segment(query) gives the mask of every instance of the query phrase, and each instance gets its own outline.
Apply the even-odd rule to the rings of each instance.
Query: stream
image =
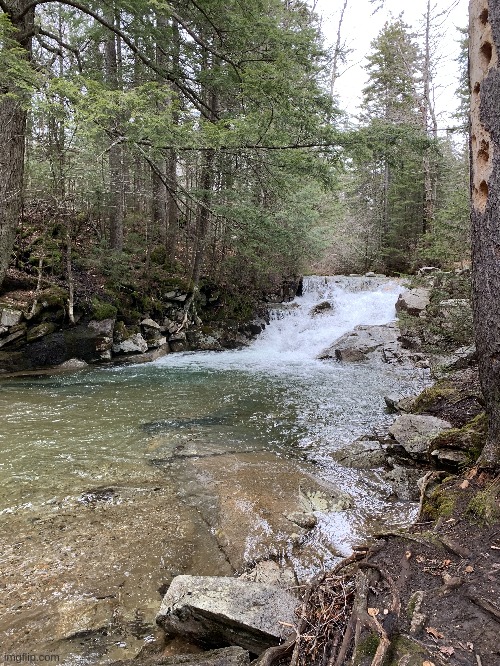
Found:
[[[406,524],[416,511],[413,503],[396,501],[380,472],[344,468],[335,461],[335,455],[360,435],[383,429],[394,418],[385,412],[384,395],[417,393],[428,380],[423,371],[377,362],[345,364],[317,360],[318,355],[338,338],[361,324],[385,324],[395,319],[395,303],[403,286],[387,278],[310,277],[304,280],[303,295],[271,312],[271,323],[249,347],[240,350],[170,354],[149,364],[120,367],[91,367],[74,373],[0,380],[0,517],[1,555],[0,636],[4,653],[57,654],[67,664],[105,663],[134,655],[144,644],[156,640],[154,620],[164,588],[176,574],[233,575],[269,558],[293,569],[301,582],[349,553],[352,546],[377,529]],[[318,522],[313,530],[303,530],[286,517],[288,513],[313,510]],[[312,308],[325,300],[333,306],[314,316]]]

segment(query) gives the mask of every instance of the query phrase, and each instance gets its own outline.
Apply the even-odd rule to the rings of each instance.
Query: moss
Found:
[[[412,411],[416,414],[426,412],[436,406],[444,400],[450,401],[453,397],[460,398],[459,391],[445,382],[438,382],[433,386],[425,389],[415,400],[412,406]]]
[[[428,519],[432,520],[436,520],[439,518],[448,518],[452,516],[456,505],[456,499],[449,490],[441,486],[432,492],[427,502],[424,502],[423,508],[423,512]]]
[[[107,319],[114,319],[117,314],[117,307],[108,302],[102,301],[96,297],[93,297],[91,302],[92,308],[91,315],[94,320],[101,321]]]
[[[51,288],[43,290],[40,294],[38,299],[40,303],[46,304],[45,307],[52,309],[65,308],[68,298],[68,293],[66,290],[59,287],[51,287]]]
[[[428,655],[426,651],[421,645],[409,638],[402,636],[394,636],[391,641],[391,646],[388,653],[387,659],[384,663],[388,666],[397,666],[403,663],[407,666],[422,666],[423,661]]]
[[[489,487],[482,491],[477,492],[467,506],[467,513],[477,519],[484,524],[492,524],[500,519],[500,504],[499,500],[500,494],[500,483],[496,479]]]
[[[365,637],[361,638],[357,645],[355,654],[353,658],[353,664],[358,665],[365,662],[364,661],[363,657],[373,657],[375,654],[379,645],[380,640],[378,635],[373,633],[368,633]]]
[[[487,418],[484,412],[477,416],[461,428],[454,428],[443,432],[433,439],[431,443],[431,448],[451,448],[460,449],[466,452],[467,457],[469,464],[474,464],[481,453],[486,440],[487,430]]]

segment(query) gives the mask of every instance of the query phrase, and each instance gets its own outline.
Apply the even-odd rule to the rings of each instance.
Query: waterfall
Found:
[[[359,325],[378,325],[388,323],[395,319],[395,303],[403,288],[399,282],[386,278],[308,276],[304,278],[302,295],[295,298],[291,303],[281,304],[270,312],[271,321],[264,331],[247,349],[233,351],[170,355],[159,360],[156,364],[180,367],[194,364],[200,367],[210,367],[218,369],[237,369],[255,372],[260,370],[274,374],[301,372],[321,363],[316,357],[336,340]],[[315,313],[314,307],[326,303],[325,309]]]

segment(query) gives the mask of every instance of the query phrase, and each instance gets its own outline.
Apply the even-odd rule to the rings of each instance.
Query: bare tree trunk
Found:
[[[427,0],[425,31],[425,48],[423,74],[424,92],[422,119],[423,128],[428,137],[437,138],[437,124],[433,104],[431,97],[431,49],[430,45],[431,31],[431,0]],[[425,153],[423,160],[424,182],[424,213],[422,227],[422,232],[426,233],[432,230],[434,220],[436,203],[435,198],[435,170],[433,167],[433,157],[432,148],[428,148]]]
[[[120,253],[123,249],[124,198],[123,175],[123,144],[117,139],[111,145],[108,152],[110,189],[109,190],[109,214],[110,248]],[[119,69],[118,64],[117,37],[111,33],[106,40],[105,49],[105,56],[106,78],[108,84],[113,90],[118,90],[120,85]],[[114,26],[115,22],[114,11],[110,11],[109,20]]]
[[[17,88],[14,80],[0,96],[0,126],[2,133],[0,144],[0,287],[3,282],[9,265],[17,228],[22,209],[23,193],[24,158],[27,114],[22,93]],[[23,37],[32,30],[34,22],[34,6],[14,26],[16,31],[13,35],[13,44],[25,50],[26,58],[29,59],[31,55],[31,37]],[[19,15],[28,4],[28,0],[15,0],[7,5],[11,15]],[[10,48],[8,43],[1,48]]]
[[[342,8],[339,20],[335,47],[332,65],[330,81],[330,94],[333,99],[334,95],[335,89],[335,84],[338,77],[338,69],[339,63],[342,47],[341,36],[342,26],[346,9],[347,9],[348,1],[350,0],[344,0],[344,4]]]
[[[500,207],[500,70],[498,64],[498,55],[500,51],[500,3],[492,0],[470,0],[470,79],[472,92],[471,107],[471,180],[472,264],[474,319],[481,385],[485,399],[488,418],[488,440],[478,463],[483,467],[500,469],[500,240],[499,229]]]

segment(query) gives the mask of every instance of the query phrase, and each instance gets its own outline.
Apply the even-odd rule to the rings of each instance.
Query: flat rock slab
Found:
[[[229,647],[195,654],[186,654],[171,656],[155,656],[153,657],[114,662],[111,666],[147,666],[248,666],[250,663],[250,657],[248,651],[236,646]]]
[[[389,429],[389,433],[410,457],[417,459],[426,459],[430,443],[439,433],[452,427],[449,422],[432,416],[409,414],[405,414],[396,419],[396,420]]]
[[[259,654],[269,647],[277,645],[291,630],[279,622],[293,624],[297,599],[286,591],[274,586],[227,577],[209,577],[180,575],[174,578],[162,602],[156,621],[169,635],[180,635],[189,640],[207,645],[218,645],[226,643],[239,646],[255,654]]]
[[[370,326],[366,325],[358,326],[351,332],[346,334],[340,338],[332,345],[320,354],[319,359],[322,360],[335,359],[339,361],[350,362],[362,361],[368,359],[373,353],[378,351],[383,352],[384,350],[394,355],[402,352],[398,341],[399,329],[396,324],[389,324],[387,325],[378,325]]]

